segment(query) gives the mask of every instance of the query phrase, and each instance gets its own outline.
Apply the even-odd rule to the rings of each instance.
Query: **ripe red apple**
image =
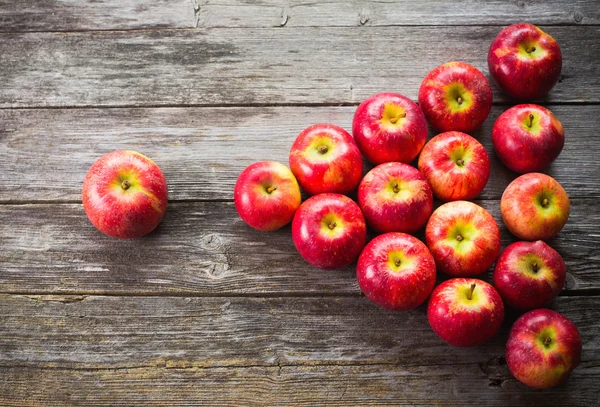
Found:
[[[157,164],[147,157],[139,153],[132,151],[121,150],[109,153],[98,159],[91,167],[85,177],[82,190],[83,207],[91,223],[100,231],[110,236],[120,238],[135,238],[148,234],[157,227],[166,212],[168,193],[166,179]]]
[[[495,122],[492,133],[492,139],[495,152],[506,167],[516,172],[523,173],[541,171],[550,165],[558,156],[562,150],[564,143],[564,131],[561,123],[552,112],[542,106],[531,104],[523,104],[512,107],[501,114]]]
[[[512,307],[523,310],[527,310],[547,306],[559,293],[564,285],[566,277],[565,263],[559,253],[542,241],[534,242],[516,242],[508,246],[501,254],[496,263],[493,276],[493,284],[505,302]]]
[[[468,278],[454,278],[441,283],[433,292],[430,298],[427,311],[429,323],[436,334],[450,345],[460,347],[471,347],[479,345],[487,341],[496,334],[502,323],[504,316],[504,306],[501,298],[492,285],[480,280]]]
[[[515,99],[528,100],[540,98],[547,94],[558,81],[562,66],[562,55],[558,43],[549,35],[534,25],[525,23],[519,23],[504,28],[493,41],[488,52],[488,65],[491,76],[503,91]]]
[[[363,293],[373,302],[378,305],[391,310],[409,310],[421,305],[428,297],[434,288],[436,277],[435,262],[426,246],[416,238],[404,233],[387,233],[375,237],[364,249],[359,258],[356,272],[358,283]]]
[[[484,147],[475,139],[465,133],[453,131],[439,134],[430,140],[423,149],[419,157],[418,165],[419,171],[423,173],[431,185],[434,195],[440,199],[445,201],[466,200],[475,198],[483,189],[487,183],[490,173],[490,163],[488,155]]]
[[[361,180],[363,163],[361,154],[352,136],[342,128],[331,124],[315,124],[302,131],[293,144],[289,158],[291,169],[301,187],[310,195],[329,192],[334,193],[347,194],[355,190]]]
[[[357,204],[345,195],[327,193],[313,196],[307,200],[298,208],[292,223],[292,235],[293,241],[300,255],[310,264],[321,269],[335,269],[349,265],[357,259],[366,242],[366,225],[362,214]]]
[[[566,381],[569,375],[579,364],[581,359],[582,345],[579,332],[574,323],[564,316],[554,311],[547,309],[535,309],[524,314],[516,321],[511,329],[506,346],[506,359],[509,370],[519,381],[533,388],[542,389],[554,387]]]
[[[403,163],[384,163],[372,169],[361,181],[358,192],[358,201],[368,225],[378,232],[400,232],[411,233],[415,232],[425,225],[433,209],[433,196],[430,185],[422,174],[415,168]]]
[[[550,176],[539,173],[528,173],[520,176],[511,182],[503,193],[500,204],[502,217],[507,227],[512,234],[523,240],[544,240],[553,237],[561,230],[567,221],[570,211],[570,202],[567,194],[560,184]]]
[[[359,105],[354,116],[352,128],[353,135],[360,150],[365,156],[368,161],[376,165],[387,162],[398,162],[409,163],[416,158],[425,143],[428,133],[427,123],[423,113],[417,104],[402,95],[394,93],[379,93],[368,98]]]
[[[466,201],[454,201],[442,205],[432,213],[426,227],[426,242],[436,262],[438,269],[451,276],[465,276],[481,274],[487,270],[494,262],[498,256],[501,246],[499,229],[494,219],[488,211],[473,203]]]
[[[235,206],[242,220],[252,227],[264,231],[270,231],[278,229],[290,222],[301,202],[301,196],[299,186],[292,172],[281,163],[270,161],[265,161],[252,164],[242,171],[236,183],[234,190],[234,200]]]
[[[476,68],[466,63],[460,62],[449,62],[437,67],[426,75],[419,90],[419,104],[430,124],[435,128],[441,131],[460,131],[468,133],[475,130],[481,126],[487,117],[492,107],[492,91],[489,83],[485,76]]]

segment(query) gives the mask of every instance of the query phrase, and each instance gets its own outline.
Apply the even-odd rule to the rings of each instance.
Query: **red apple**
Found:
[[[442,283],[433,291],[428,304],[427,313],[429,322],[432,328],[437,335],[452,346],[463,347],[471,347],[479,345],[487,341],[496,334],[502,323],[504,316],[504,306],[501,298],[492,285],[480,280],[468,278],[453,278]]]
[[[353,135],[360,150],[365,156],[367,160],[374,164],[379,164],[387,162],[398,162],[409,163],[415,159],[425,144],[428,132],[425,116],[417,104],[402,95],[394,93],[379,93],[368,98],[359,105],[354,116],[352,128]]]
[[[139,153],[132,151],[121,150],[109,153],[98,159],[91,167],[85,177],[82,190],[83,207],[91,223],[100,231],[110,236],[120,238],[135,238],[148,234],[157,227],[166,212],[168,196],[166,179],[157,164],[147,157]]]
[[[525,240],[546,240],[556,235],[566,223],[570,212],[570,202],[567,194],[560,184],[550,176],[539,173],[528,173],[520,176],[511,182],[502,195],[500,206],[503,220],[510,232],[519,238]]]
[[[302,131],[295,141],[291,149],[289,158],[291,170],[296,177],[300,185],[308,194],[312,195],[329,192],[334,193],[347,194],[355,190],[361,180],[363,163],[361,154],[352,136],[342,128],[331,124],[315,124]]]
[[[504,28],[493,41],[488,52],[488,65],[491,76],[503,91],[515,99],[528,100],[540,98],[547,94],[558,81],[562,66],[562,55],[558,43],[549,35],[534,25],[525,23],[519,23]]]
[[[372,169],[361,181],[358,192],[358,201],[369,226],[378,232],[402,232],[411,233],[415,232],[425,225],[433,209],[433,196],[430,185],[422,174],[412,166],[402,163],[384,163]]]
[[[410,235],[402,233],[387,233],[376,237],[365,247],[359,258],[356,272],[358,283],[363,293],[373,302],[378,305],[391,310],[409,310],[421,305],[428,297],[434,288],[436,277],[435,262],[426,246],[416,238]]]
[[[426,227],[426,242],[435,260],[438,269],[451,276],[465,276],[481,274],[487,270],[494,262],[498,256],[501,246],[499,229],[492,215],[485,209],[473,203],[466,201],[454,201],[442,205],[432,213]]]
[[[509,370],[519,381],[533,388],[542,389],[554,387],[566,381],[569,375],[579,364],[581,360],[582,346],[580,335],[578,330],[574,323],[564,316],[554,311],[547,309],[535,309],[524,314],[516,321],[511,329],[506,346],[506,359]]]
[[[423,149],[419,157],[418,167],[428,180],[435,196],[444,201],[465,200],[472,199],[479,195],[487,183],[490,173],[490,163],[488,155],[484,147],[475,139],[465,133],[453,131],[439,134],[430,140]]]
[[[503,251],[496,263],[493,276],[493,284],[507,304],[517,309],[526,310],[547,306],[559,293],[564,285],[566,277],[565,263],[559,253],[542,241],[534,242],[517,242],[510,245]]]
[[[558,156],[562,150],[564,143],[564,132],[561,122],[547,109],[541,106],[532,104],[525,104],[515,106],[502,113],[495,122],[492,133],[492,139],[495,152],[506,167],[516,172],[523,173],[540,171],[549,166]]]
[[[300,255],[310,264],[321,269],[335,269],[349,265],[357,259],[366,242],[366,226],[364,218],[357,204],[349,198],[343,195],[327,193],[316,195],[308,199],[298,208],[292,223],[292,235],[293,241]]]
[[[264,231],[270,231],[278,229],[290,222],[301,202],[301,196],[299,186],[292,172],[281,163],[270,161],[253,163],[241,172],[234,189],[234,200],[235,206],[242,220],[252,227]]]
[[[440,131],[460,131],[468,133],[475,130],[481,126],[487,117],[492,107],[492,91],[489,83],[485,76],[476,68],[466,63],[460,62],[449,62],[437,67],[425,76],[419,91],[419,104],[430,124]]]

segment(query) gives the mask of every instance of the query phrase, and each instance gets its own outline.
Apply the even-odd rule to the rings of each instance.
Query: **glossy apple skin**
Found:
[[[415,168],[403,163],[384,163],[372,169],[361,181],[358,192],[358,201],[369,226],[380,233],[391,232],[397,232],[414,233],[425,225],[433,209],[433,196],[431,188],[424,176]]]
[[[496,334],[502,323],[504,316],[504,307],[501,297],[491,285],[481,280],[468,278],[454,278],[441,283],[432,293],[428,303],[427,314],[430,325],[436,334],[446,342],[453,346],[460,347],[474,347],[487,341]],[[468,294],[473,284],[476,284],[470,299],[468,299]]]
[[[442,205],[433,212],[427,224],[425,232],[426,242],[435,260],[437,269],[453,277],[476,275],[483,273],[493,264],[499,254],[501,246],[499,229],[497,223],[488,211],[473,203],[466,201],[454,201]]]
[[[558,81],[562,66],[562,55],[558,43],[549,35],[534,25],[525,23],[519,23],[504,28],[493,41],[488,52],[488,65],[491,76],[503,91],[515,99],[524,100],[538,99],[546,95]],[[534,51],[526,53],[531,47],[535,47]]]
[[[488,80],[478,69],[464,62],[449,62],[437,67],[426,75],[419,90],[419,104],[430,124],[441,132],[451,131],[472,132],[481,126],[489,114],[492,104],[492,91]]]
[[[334,193],[347,194],[355,190],[361,180],[363,164],[361,153],[351,135],[340,127],[330,124],[315,124],[302,131],[293,144],[289,156],[290,167],[302,189],[311,195],[323,193]]]
[[[501,114],[495,122],[492,132],[492,139],[495,152],[505,166],[514,171],[520,173],[537,172],[546,168],[558,157],[564,146],[564,131],[561,123],[552,112],[541,106],[533,104],[523,104],[512,107]]]
[[[270,231],[278,229],[290,222],[301,202],[301,196],[299,186],[292,172],[282,164],[274,161],[264,161],[251,164],[241,172],[234,188],[234,201],[236,209],[243,221],[253,228],[263,231]]]
[[[506,359],[509,370],[521,382],[531,387],[539,389],[545,389],[557,386],[566,381],[569,375],[579,364],[581,360],[582,346],[580,335],[578,330],[574,323],[564,316],[554,311],[547,309],[536,309],[526,313],[516,320],[510,332],[506,347]],[[543,344],[549,336],[548,345]]]
[[[309,264],[322,269],[329,270],[344,267],[354,262],[358,257],[366,242],[366,226],[364,218],[357,204],[345,195],[328,193],[316,195],[308,199],[298,208],[292,223],[292,235],[293,241],[299,253]]]
[[[92,224],[99,230],[107,235],[118,238],[135,238],[148,234],[158,226],[166,211],[168,199],[168,193],[166,179],[157,164],[147,157],[135,151],[119,150],[107,154],[98,159],[91,167],[85,177],[82,190],[82,199],[85,212]]]
[[[434,259],[425,245],[415,237],[404,233],[387,233],[378,236],[369,242],[362,252],[358,260],[356,273],[358,283],[362,291],[371,301],[380,306],[394,311],[407,310],[415,308],[422,304],[429,296],[434,288],[436,277],[436,271]]]
[[[376,165],[387,162],[398,162],[409,163],[415,159],[425,144],[428,133],[427,123],[424,114],[416,103],[402,95],[395,93],[379,93],[368,98],[358,106],[353,119],[352,132],[358,146],[368,161]]]
[[[431,186],[435,196],[444,201],[467,200],[477,197],[486,185],[490,174],[490,164],[489,157],[485,149],[477,140],[465,133],[453,131],[439,134],[430,140],[423,149],[419,157],[418,166],[419,171],[424,174]]]
[[[547,306],[559,293],[564,285],[566,277],[566,267],[561,255],[543,241],[535,242],[516,242],[508,246],[501,254],[496,263],[493,276],[493,284],[503,299],[505,303],[517,309],[526,310]]]
[[[520,176],[511,182],[503,193],[500,204],[502,217],[507,227],[511,233],[521,239],[530,241],[539,240],[546,240],[558,234],[568,220],[570,209],[570,202],[567,194],[560,184],[550,176],[539,173],[528,173]],[[547,199],[547,206],[543,207],[544,199]]]

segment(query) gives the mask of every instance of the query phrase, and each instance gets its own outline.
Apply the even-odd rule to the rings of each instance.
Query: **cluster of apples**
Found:
[[[289,162],[291,170],[282,164],[270,161],[254,163],[242,171],[234,188],[234,202],[239,215],[250,227],[269,232],[292,222],[292,239],[300,255],[311,265],[328,271],[357,262],[356,275],[360,288],[371,301],[390,310],[410,310],[429,300],[427,311],[430,326],[439,337],[453,346],[468,347],[482,344],[496,334],[504,318],[504,303],[521,310],[531,310],[517,319],[510,332],[506,350],[508,367],[517,379],[532,387],[547,388],[559,385],[580,362],[582,343],[577,329],[569,319],[553,311],[541,308],[550,303],[564,286],[566,271],[562,257],[543,241],[556,235],[566,223],[570,209],[568,195],[556,180],[539,172],[556,159],[565,144],[562,124],[550,111],[538,105],[524,104],[510,108],[497,119],[491,135],[496,154],[507,167],[522,174],[505,189],[500,204],[502,217],[509,231],[524,241],[513,243],[502,252],[498,225],[487,210],[469,201],[479,195],[487,183],[490,173],[490,160],[484,147],[467,133],[477,130],[486,119],[492,107],[492,90],[486,77],[476,68],[463,62],[449,62],[434,69],[425,77],[419,91],[419,105],[397,93],[379,93],[359,104],[352,123],[352,135],[333,124],[315,124],[301,132],[291,147]],[[558,80],[563,60],[557,41],[532,24],[516,24],[502,30],[491,45],[488,57],[490,73],[501,89],[517,100],[543,97]],[[474,277],[487,271],[495,263],[493,286]],[[436,269],[452,277],[435,288]],[[441,133],[425,144],[428,132],[427,121]],[[363,157],[376,166],[363,177]],[[425,227],[425,244],[411,234]],[[367,226],[379,234],[367,244]],[[435,197],[446,202],[433,211]],[[311,197],[302,203],[300,187]],[[357,202],[347,196],[357,191]],[[418,157],[417,168],[408,165]]]

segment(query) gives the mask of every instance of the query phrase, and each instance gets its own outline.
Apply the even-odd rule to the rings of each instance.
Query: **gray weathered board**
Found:
[[[600,163],[597,158],[600,135],[600,8],[597,1],[450,1],[102,0],[0,0],[0,406],[128,406],[132,405],[309,406],[399,405],[590,406],[596,403],[600,379],[600,210]],[[509,309],[502,331],[488,343],[471,350],[446,346],[428,327],[424,306],[404,314],[382,310],[360,295],[352,267],[326,273],[308,266],[294,250],[289,226],[270,234],[253,231],[239,219],[231,202],[233,185],[239,172],[251,162],[269,159],[285,162],[294,137],[309,124],[329,121],[350,130],[354,109],[362,99],[378,91],[398,91],[415,100],[422,77],[438,63],[464,59],[486,72],[486,48],[502,26],[523,20],[539,24],[560,42],[565,60],[561,80],[544,102],[565,125],[566,148],[547,172],[561,182],[572,199],[572,214],[564,230],[550,242],[564,257],[568,273],[565,290],[551,307],[572,319],[581,329],[584,347],[582,364],[564,386],[543,392],[528,389],[510,376],[503,355],[508,329],[518,314]],[[103,236],[87,221],[80,202],[80,187],[86,171],[98,156],[116,149],[135,149],[155,159],[168,177],[170,202],[166,218],[156,231],[142,239],[122,241]],[[494,86],[495,105],[487,122],[475,134],[492,158],[492,177],[477,202],[491,211],[501,227],[503,247],[515,240],[502,225],[498,203],[503,190],[516,175],[503,167],[494,155],[489,136],[496,117],[513,103]]]

